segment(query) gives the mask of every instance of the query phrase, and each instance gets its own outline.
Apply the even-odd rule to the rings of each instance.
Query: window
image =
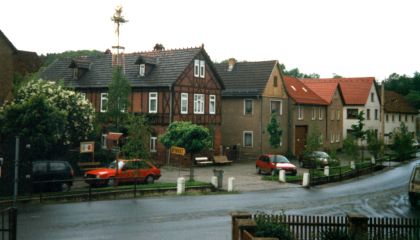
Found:
[[[156,92],[150,92],[149,95],[149,113],[157,113],[158,99],[158,93]]]
[[[278,100],[274,100],[270,101],[271,114],[272,113],[274,113],[278,115],[282,115],[282,101]]]
[[[66,165],[64,163],[58,162],[50,162],[50,170],[53,171],[64,171],[66,169]]]
[[[205,105],[204,94],[194,94],[194,113],[197,114],[204,114],[204,107]]]
[[[331,120],[333,121],[335,117],[335,111],[333,110],[331,110]]]
[[[396,121],[395,120],[395,117],[393,113],[392,115],[392,122]]]
[[[378,120],[378,109],[375,109],[375,120]]]
[[[340,110],[337,109],[337,115],[336,119],[339,120],[340,120],[341,116],[341,114]]]
[[[315,120],[316,118],[316,108],[314,107],[312,107],[312,118],[310,119]]]
[[[399,116],[399,122],[401,122],[401,114],[397,115]]]
[[[101,145],[102,149],[107,149],[107,134],[102,134],[101,139]]]
[[[200,62],[200,77],[203,78],[205,77],[205,62],[206,61],[202,60]]]
[[[414,122],[414,115],[412,115],[412,122]]]
[[[273,87],[277,87],[277,85],[278,77],[276,76],[274,76],[273,81]]]
[[[340,133],[337,133],[336,140],[337,143],[340,142]]]
[[[366,118],[368,120],[370,120],[370,109],[367,109]]]
[[[389,114],[384,115],[386,116],[386,122],[390,121],[389,120]]]
[[[323,109],[321,106],[319,109],[319,120],[322,120],[323,118]]]
[[[181,93],[181,110],[180,108],[181,114],[188,114],[188,93]]]
[[[200,60],[196,59],[194,62],[194,77],[199,77],[200,65]]]
[[[140,64],[139,69],[139,75],[141,76],[145,76],[145,64]]]
[[[357,119],[358,115],[358,109],[347,109],[347,119]]]
[[[405,122],[409,121],[408,120],[408,115],[406,113],[405,118]]]
[[[374,93],[371,93],[371,102],[374,102]]]
[[[319,144],[323,145],[323,136],[324,135],[320,134],[319,139]]]
[[[106,112],[108,108],[108,93],[101,93],[100,109],[100,112]]]
[[[150,152],[156,152],[157,150],[156,151],[157,137],[155,136],[151,136],[150,139]]]
[[[298,106],[298,120],[303,120],[304,116],[303,107],[302,106]]]
[[[246,147],[253,147],[253,132],[251,131],[244,131],[243,134],[243,146]]]
[[[80,94],[82,99],[85,100],[86,100],[86,93],[81,92]]]
[[[215,114],[216,112],[216,96],[214,95],[210,95],[209,106],[209,114]]]
[[[245,99],[244,102],[244,115],[252,115],[253,113],[253,100],[251,99]]]
[[[332,144],[333,142],[334,144],[334,135],[332,131],[331,133],[331,140],[330,138]]]

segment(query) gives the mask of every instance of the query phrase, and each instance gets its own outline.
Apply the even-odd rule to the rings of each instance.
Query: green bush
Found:
[[[278,222],[267,221],[261,218],[257,217],[256,220],[257,226],[255,230],[254,235],[256,237],[274,237],[283,240],[293,240],[294,236],[290,230],[288,225],[284,223]]]
[[[337,229],[331,228],[327,230],[322,232],[321,233],[321,240],[350,240],[354,239],[346,232],[348,231]]]

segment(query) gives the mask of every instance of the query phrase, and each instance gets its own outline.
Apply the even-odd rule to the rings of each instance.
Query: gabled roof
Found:
[[[334,95],[334,94],[338,87],[339,89],[339,85],[337,81],[318,81],[310,79],[302,79],[301,81],[312,90],[319,96],[328,103],[330,104]]]
[[[389,113],[398,113],[413,114],[417,114],[418,110],[414,107],[401,95],[395,92],[391,91],[385,91],[385,97],[384,110]]]
[[[207,64],[213,72],[217,81],[218,81],[223,89],[224,85],[215,69],[209,57],[203,47],[194,48],[167,50],[124,54],[125,75],[129,81],[132,87],[167,87],[172,86],[183,72],[196,56],[202,54],[206,60]],[[112,54],[105,54],[101,56],[91,57],[86,57],[87,60],[91,62],[90,69],[80,79],[73,79],[72,74],[72,69],[69,67],[73,59],[69,58],[58,59],[49,66],[41,75],[43,79],[56,81],[62,79],[64,83],[72,87],[81,88],[98,88],[107,87],[112,78]],[[136,63],[141,56],[144,59],[156,59],[156,64],[153,70],[146,76],[139,76],[139,67]]]
[[[17,49],[12,43],[0,29],[0,38],[3,38],[9,46],[14,52],[15,52],[19,51]]]
[[[284,76],[284,81],[286,89],[289,95],[296,103],[301,104],[325,105],[328,105],[328,102],[315,93],[312,89],[307,86],[300,80],[294,77],[288,76]]]
[[[233,67],[232,71],[228,71],[228,64],[226,63],[214,64],[226,87],[222,94],[224,96],[258,96],[262,94],[272,72],[277,63],[276,59],[271,61],[247,62],[237,62]]]

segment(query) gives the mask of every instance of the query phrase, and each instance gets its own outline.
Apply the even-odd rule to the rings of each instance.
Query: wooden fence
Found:
[[[289,226],[290,231],[294,234],[295,239],[299,240],[314,239],[314,240],[321,239],[322,234],[330,230],[337,230],[341,232],[346,232],[351,236],[350,223],[353,222],[352,217],[346,216],[310,216],[288,215],[277,215],[256,214],[252,215],[252,219],[270,222],[283,223]],[[371,218],[363,217],[367,226],[367,239],[372,240],[379,240],[383,239],[390,240],[400,240],[404,239],[411,240],[420,240],[420,219],[400,218]]]
[[[1,219],[0,240],[15,240],[18,238],[16,237],[17,231],[17,209],[15,208],[8,208],[0,211]]]

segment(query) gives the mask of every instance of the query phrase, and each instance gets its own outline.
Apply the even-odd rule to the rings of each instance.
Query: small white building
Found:
[[[395,129],[399,128],[402,121],[407,127],[409,132],[413,133],[413,137],[416,137],[416,118],[419,111],[411,105],[403,96],[395,92],[391,91],[385,91],[385,102],[384,106],[385,116],[385,144],[392,144],[392,135]]]

